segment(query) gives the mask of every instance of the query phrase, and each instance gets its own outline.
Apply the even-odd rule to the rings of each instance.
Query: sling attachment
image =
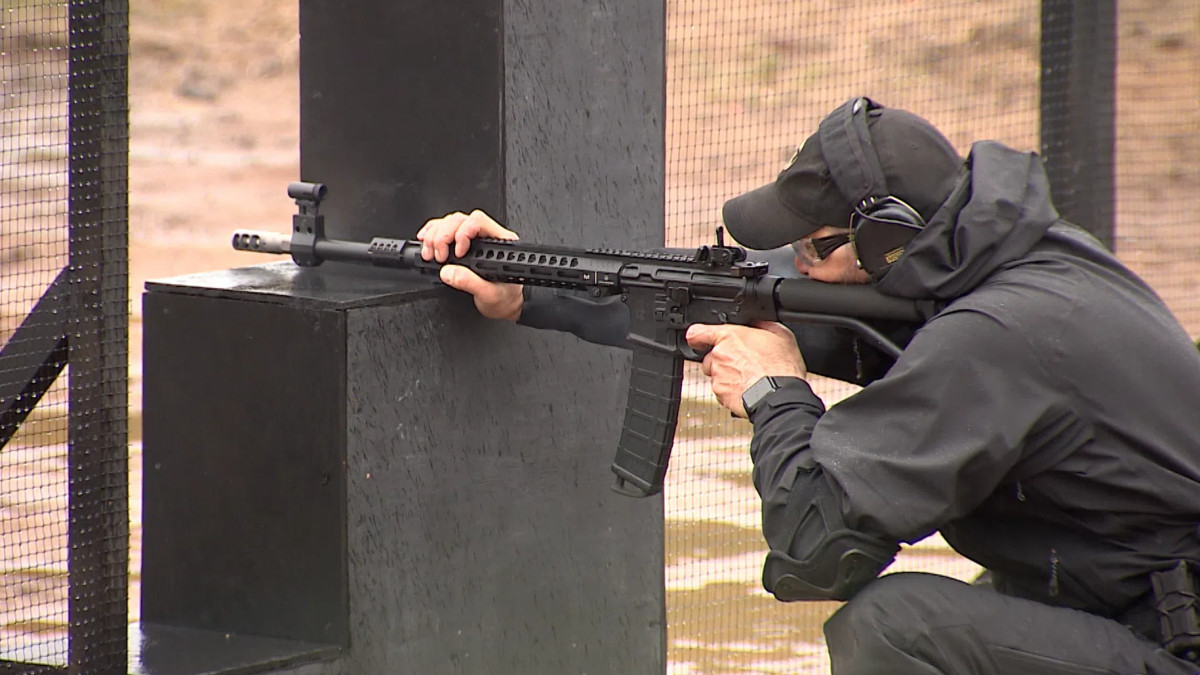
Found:
[[[1180,561],[1172,569],[1151,573],[1151,581],[1155,598],[1155,609],[1158,616],[1161,644],[1173,655],[1194,663],[1200,662],[1200,612],[1194,576],[1186,561]]]

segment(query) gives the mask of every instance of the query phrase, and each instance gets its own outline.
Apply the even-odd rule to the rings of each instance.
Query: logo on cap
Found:
[[[796,162],[799,158],[799,156],[804,146],[804,142],[802,142],[800,146],[796,149],[784,168],[783,171],[786,171],[792,167]]]

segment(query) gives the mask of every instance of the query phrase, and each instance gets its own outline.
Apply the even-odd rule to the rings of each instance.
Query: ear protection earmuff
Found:
[[[868,130],[868,114],[883,107],[863,96],[846,102],[821,122],[819,130],[822,151],[836,185],[849,202],[855,205],[850,225],[860,267],[877,280],[882,277],[903,252],[905,247],[927,224],[913,207],[891,194]]]

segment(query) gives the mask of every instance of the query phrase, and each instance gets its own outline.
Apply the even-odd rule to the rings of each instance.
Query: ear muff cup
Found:
[[[883,200],[873,206],[858,209],[852,219],[854,241],[860,266],[876,280],[903,254],[905,246],[926,226],[923,220],[912,208],[893,198]]]

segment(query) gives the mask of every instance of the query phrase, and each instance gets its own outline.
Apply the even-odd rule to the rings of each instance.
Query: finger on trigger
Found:
[[[707,325],[703,324],[694,324],[686,331],[685,338],[689,344],[706,346],[710,346],[714,343],[712,339],[712,333]]]

